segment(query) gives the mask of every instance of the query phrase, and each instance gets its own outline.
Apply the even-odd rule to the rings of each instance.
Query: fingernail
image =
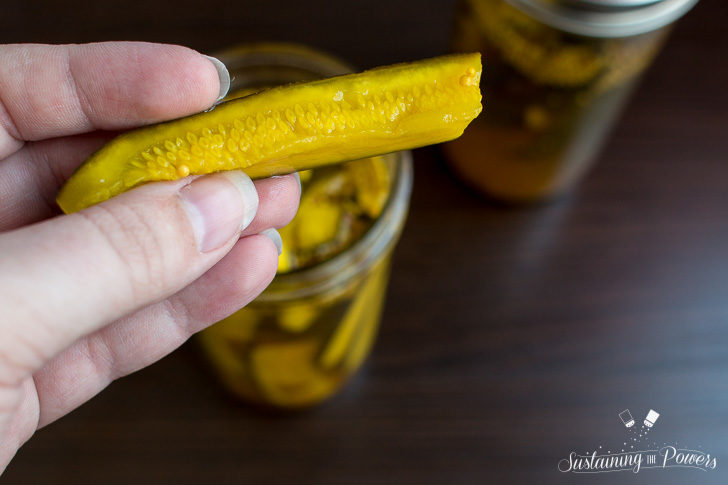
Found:
[[[269,238],[273,242],[277,249],[278,255],[282,254],[282,247],[283,243],[280,235],[276,229],[271,228],[263,231],[260,234]]]
[[[294,176],[296,179],[298,183],[299,191],[302,189],[301,180],[300,176],[298,172],[294,172]]]
[[[299,191],[302,189],[301,180],[300,176],[298,172],[293,172],[289,175],[293,175],[297,182],[298,183]],[[274,178],[274,179],[287,177],[288,175],[274,175],[269,178]]]
[[[220,88],[218,97],[216,101],[217,102],[221,101],[227,94],[229,90],[230,86],[230,77],[229,72],[224,63],[215,57],[209,56],[203,54],[215,67],[218,73],[219,81]]]
[[[180,196],[193,228],[198,248],[202,252],[207,252],[219,248],[251,223],[257,211],[259,201],[256,189],[251,179],[241,171],[236,170],[209,175],[197,179],[180,190]]]

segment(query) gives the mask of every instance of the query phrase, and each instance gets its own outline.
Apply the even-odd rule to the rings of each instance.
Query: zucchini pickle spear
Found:
[[[66,182],[58,194],[57,202],[65,213],[75,212],[148,182],[179,179],[186,176],[228,170],[241,169],[252,178],[261,178],[448,141],[460,136],[465,128],[482,110],[479,84],[481,72],[480,53],[453,55],[377,68],[360,73],[272,88],[259,93],[220,104],[210,111],[129,131],[117,137],[89,157]]]

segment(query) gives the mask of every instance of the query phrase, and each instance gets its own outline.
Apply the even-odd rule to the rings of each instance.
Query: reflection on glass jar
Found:
[[[445,148],[451,164],[464,180],[494,198],[509,202],[532,202],[558,196],[575,184],[589,167],[640,75],[652,61],[666,37],[670,24],[695,4],[697,0],[600,0],[572,0],[567,2],[546,0],[463,0],[460,5],[453,41],[455,51],[482,51],[484,64],[482,85],[486,107],[483,115],[472,123],[461,138],[447,144]]]
[[[213,369],[225,387],[246,401],[282,408],[299,408],[315,404],[334,394],[361,365],[367,356],[376,337],[388,280],[391,254],[406,217],[412,180],[411,158],[408,151],[301,172],[302,196],[298,213],[291,223],[280,230],[283,241],[283,252],[279,259],[278,274],[269,288],[245,308],[201,333],[198,340]],[[274,85],[342,74],[351,71],[348,66],[324,54],[304,47],[282,44],[262,44],[242,47],[217,55],[229,68],[233,82],[230,97],[244,96]]]

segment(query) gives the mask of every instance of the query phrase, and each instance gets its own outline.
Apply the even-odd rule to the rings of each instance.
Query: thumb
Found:
[[[251,179],[239,170],[179,181],[149,184],[77,213],[60,217],[0,235],[0,308],[4,309],[0,323],[0,362],[5,355],[7,369],[0,368],[0,384],[20,380],[41,367],[44,362],[79,338],[135,310],[172,295],[196,279],[216,263],[232,248],[242,230],[254,219],[258,206],[258,195]]]

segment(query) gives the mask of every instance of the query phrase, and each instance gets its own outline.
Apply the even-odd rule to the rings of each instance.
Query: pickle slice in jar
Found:
[[[387,262],[385,261],[375,268],[365,279],[355,298],[351,303],[344,316],[318,358],[318,364],[323,368],[328,370],[339,366],[359,344],[358,340],[363,336],[366,336],[366,327],[376,326],[383,304],[386,287],[388,272]],[[368,349],[368,345],[364,345],[364,350]]]
[[[327,397],[338,389],[338,381],[322,373],[314,367],[313,360],[319,345],[317,339],[310,339],[289,342],[259,344],[253,351],[251,355],[251,363],[254,375],[262,393],[269,402],[284,407],[291,407],[302,406],[322,400]]]
[[[380,321],[380,317],[383,307],[389,274],[389,261],[384,261],[374,271],[368,283],[368,302],[365,314],[349,349],[346,354],[343,364],[346,370],[350,372],[356,370],[362,363],[368,354],[374,341]]]
[[[318,360],[318,364],[325,369],[332,369],[341,363],[351,343],[359,324],[363,319],[364,304],[366,300],[363,296],[364,291],[362,291],[354,302],[352,302],[346,314],[337,326],[335,331],[327,343]]]
[[[363,362],[370,350],[375,338],[379,324],[379,318],[367,318],[360,327],[359,331],[353,340],[351,348],[348,351],[343,362],[344,368],[350,372],[356,370]]]
[[[279,327],[283,330],[290,333],[301,333],[307,330],[314,323],[316,319],[323,311],[312,302],[304,301],[303,302],[292,304],[282,308],[277,316],[277,322]]]
[[[369,217],[373,219],[377,218],[381,213],[388,199],[391,183],[391,179],[387,165],[381,157],[371,157],[373,158],[358,161],[347,164],[346,168],[349,172],[356,187],[356,200],[359,208]]]
[[[300,212],[296,222],[294,239],[299,249],[313,251],[319,246],[335,239],[338,233],[342,217],[342,207],[334,201],[315,197],[315,195],[308,193],[302,199],[299,208]]]

